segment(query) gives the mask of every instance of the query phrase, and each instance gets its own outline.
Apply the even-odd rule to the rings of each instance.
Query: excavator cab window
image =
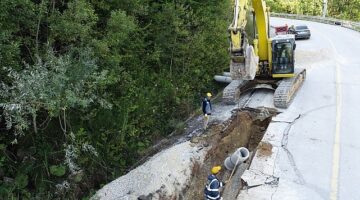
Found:
[[[285,43],[278,43],[274,45],[273,52],[273,61],[272,66],[273,74],[286,74],[293,73],[294,71],[294,52],[293,54],[294,47],[292,43],[288,42],[283,42]]]

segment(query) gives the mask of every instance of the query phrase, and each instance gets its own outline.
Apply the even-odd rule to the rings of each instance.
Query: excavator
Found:
[[[266,88],[274,90],[274,105],[279,108],[287,108],[291,103],[297,91],[298,91],[305,79],[306,73],[305,69],[295,69],[295,56],[294,52],[296,47],[294,35],[288,34],[284,35],[280,35],[270,38],[269,8],[267,8],[264,0],[234,0],[233,6],[234,10],[234,16],[232,22],[228,28],[230,40],[230,47],[229,49],[231,57],[230,66],[231,83],[224,89],[223,96],[223,100],[228,103],[235,103],[240,97],[240,93],[252,88]]]

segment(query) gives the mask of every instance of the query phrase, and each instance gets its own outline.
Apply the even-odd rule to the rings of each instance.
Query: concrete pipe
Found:
[[[242,148],[239,148],[230,156],[226,158],[224,163],[225,167],[229,170],[232,170],[243,162],[247,160],[249,158],[249,154],[250,154],[248,149],[244,147],[240,147]]]
[[[231,77],[218,75],[215,75],[214,78],[216,81],[224,83],[231,83],[232,81]]]
[[[230,77],[231,77],[231,73],[229,72],[223,72],[223,76]]]

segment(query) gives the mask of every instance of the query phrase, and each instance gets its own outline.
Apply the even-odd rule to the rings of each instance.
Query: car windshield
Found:
[[[305,30],[309,28],[306,26],[296,26],[296,30]]]

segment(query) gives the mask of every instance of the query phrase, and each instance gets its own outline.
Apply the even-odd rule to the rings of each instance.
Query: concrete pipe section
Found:
[[[230,156],[226,158],[224,163],[225,167],[229,170],[232,170],[243,162],[247,160],[249,157],[249,150],[247,148],[243,147],[239,148]]]
[[[232,78],[228,76],[215,75],[214,78],[216,81],[223,83],[228,83],[232,82]]]
[[[230,77],[231,77],[231,73],[229,72],[223,72],[223,76]]]

